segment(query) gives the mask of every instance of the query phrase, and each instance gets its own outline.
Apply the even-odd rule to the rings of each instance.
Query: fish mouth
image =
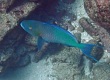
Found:
[[[23,25],[24,24],[20,23],[20,26],[24,29]]]

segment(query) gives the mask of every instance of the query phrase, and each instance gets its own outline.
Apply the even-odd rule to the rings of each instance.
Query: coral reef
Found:
[[[84,29],[92,36],[98,36],[99,40],[98,38],[99,41],[100,39],[103,44],[105,48],[109,53],[110,51],[110,44],[109,46],[110,41],[110,37],[108,36],[110,36],[108,31],[105,29],[97,25],[92,25],[92,23],[88,22],[87,18],[81,18],[79,21],[79,22]]]
[[[0,42],[2,40],[5,35],[6,33],[7,35],[7,31],[8,32],[14,28],[16,25],[17,27],[17,24],[18,20],[19,20],[24,17],[28,15],[30,11],[34,9],[36,6],[34,3],[25,3],[25,4],[15,8],[11,11],[8,13],[0,13],[0,19],[1,19],[0,23],[2,26],[0,28],[0,34],[1,32],[0,38]],[[29,6],[30,6],[30,7],[29,8]]]
[[[110,65],[106,63],[100,63],[102,64],[98,64],[94,66],[88,78],[88,76],[83,76],[82,75],[81,80],[109,80],[110,70],[109,71],[110,67],[109,69]]]
[[[110,1],[108,0],[100,0],[102,1],[98,0],[90,0],[92,1],[88,0],[85,0],[84,3],[85,8],[88,14],[91,18],[92,19],[96,22],[101,26],[105,28],[110,28]]]
[[[97,36],[98,34],[96,29],[98,28],[96,28],[91,24],[87,21],[87,18],[83,18],[85,17],[81,18],[79,21],[80,25],[84,28],[84,31],[85,29],[88,33],[89,34],[92,36]]]
[[[110,67],[109,69],[110,65],[106,63],[101,63],[103,64],[99,64],[95,66],[94,66],[92,71],[93,73],[93,78],[97,80],[102,80],[100,79],[105,80],[109,80],[110,71]],[[103,75],[102,76],[102,74],[103,74]]]
[[[7,9],[8,9],[11,4],[13,4],[14,0],[9,0],[11,1],[5,0],[0,0],[0,13],[5,13]]]
[[[50,77],[57,80],[64,80],[62,79],[69,80],[77,80],[77,77],[80,76],[81,70],[82,69],[78,67],[80,63],[81,58],[81,54],[79,50],[75,48],[68,47],[64,47],[64,49],[63,49],[56,54],[54,55],[52,55],[51,60],[53,66],[52,69],[52,75],[51,73]]]
[[[16,1],[12,0],[10,2],[7,0],[1,0],[0,3],[0,25],[1,23],[0,30],[0,61],[1,71],[0,71],[1,73],[5,71],[8,67],[13,66],[14,66],[14,64],[20,60],[20,58],[21,52],[20,54],[16,54],[16,49],[22,41],[23,37],[24,39],[25,34],[22,29],[18,26],[17,25],[20,20],[21,19],[25,17],[32,11],[36,8],[37,4],[36,4],[32,2],[30,3],[31,2],[26,2],[20,5],[16,6],[13,5],[13,3],[14,5]],[[13,6],[14,7],[10,7],[12,4]]]
[[[37,51],[37,38],[35,38],[30,35],[23,30],[18,24],[21,20],[27,19],[31,19],[43,21],[61,26],[75,35],[79,42],[82,42],[96,44],[101,43],[105,47],[104,51],[106,48],[109,53],[110,51],[110,45],[109,47],[110,40],[109,29],[108,31],[104,29],[105,25],[104,28],[97,25],[89,18],[84,17],[88,17],[84,11],[83,0],[52,0],[10,0],[10,2],[8,5],[8,0],[1,0],[0,5],[0,25],[1,23],[0,30],[0,73],[1,73],[5,72],[5,75],[1,76],[0,74],[0,80],[31,80],[36,80],[34,79],[41,80],[93,80],[109,80],[109,76],[110,58],[109,54],[103,53],[103,50],[99,48],[94,47],[93,51],[91,53],[94,57],[98,59],[100,61],[96,63],[85,56],[84,56],[78,48],[70,47],[59,44],[49,43],[45,43],[41,51]],[[7,68],[11,68],[13,70],[7,73],[6,73]],[[101,62],[102,58],[104,58],[108,61],[105,61]],[[87,12],[89,15],[93,17],[93,15],[88,12]],[[34,62],[32,61],[34,56],[35,57]],[[87,3],[87,1],[92,3],[91,1],[85,0]],[[94,7],[92,7],[92,8],[94,12]],[[103,57],[103,54],[107,56]],[[96,0],[99,3],[101,2],[97,0]],[[30,66],[28,64],[31,62]],[[17,68],[19,67],[24,67],[22,68]],[[87,5],[89,4],[85,4],[85,6]],[[104,0],[107,1],[109,0]]]

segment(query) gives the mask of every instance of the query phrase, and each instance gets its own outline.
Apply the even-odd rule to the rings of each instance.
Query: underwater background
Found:
[[[109,76],[110,74],[110,37],[109,32],[110,34],[110,1],[108,0],[99,0],[101,1],[95,0],[43,0],[0,0],[0,54],[0,80],[110,80]],[[94,47],[91,53],[98,61],[99,62],[96,62],[88,57],[82,54],[82,53],[79,48],[74,47],[70,47],[66,45],[52,43],[48,43],[43,47],[41,51],[38,51],[38,47],[37,42],[38,37],[34,37],[29,34],[22,28],[21,29],[20,23],[24,20],[35,20],[44,22],[60,26],[68,31],[76,37],[79,43],[85,43],[94,44],[102,46],[98,48]]]

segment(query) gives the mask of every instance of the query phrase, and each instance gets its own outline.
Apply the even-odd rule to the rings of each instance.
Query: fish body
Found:
[[[23,29],[27,32],[33,36],[39,36],[38,41],[38,46],[40,50],[44,42],[59,43],[73,47],[77,47],[80,48],[85,55],[95,60],[95,61],[99,61],[92,56],[90,54],[93,47],[97,45],[92,44],[88,44],[80,43],[77,41],[76,37],[69,32],[62,28],[56,25],[46,23],[34,20],[25,20],[20,23],[20,24]]]

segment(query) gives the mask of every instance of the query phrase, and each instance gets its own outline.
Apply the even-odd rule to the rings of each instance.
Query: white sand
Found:
[[[41,61],[37,63],[33,63],[33,62],[29,65],[25,67],[16,69],[11,71],[8,71],[5,75],[0,77],[0,80],[45,80],[43,79],[47,80],[51,80],[53,79],[49,79],[48,75],[51,74],[51,66],[52,68],[51,64],[47,63],[45,60],[41,60]]]

